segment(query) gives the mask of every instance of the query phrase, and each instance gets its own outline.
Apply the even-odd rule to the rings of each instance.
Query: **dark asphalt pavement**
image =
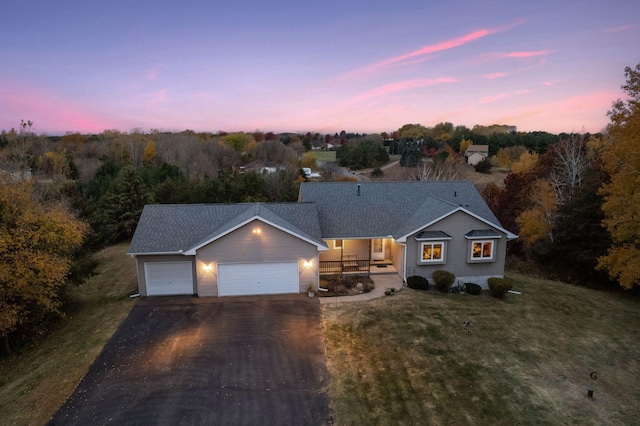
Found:
[[[214,298],[165,297],[141,299],[110,341],[73,394],[50,421],[50,425],[126,424],[147,425],[320,425],[330,423],[329,402],[326,390],[328,379],[322,335],[319,302],[300,295]]]

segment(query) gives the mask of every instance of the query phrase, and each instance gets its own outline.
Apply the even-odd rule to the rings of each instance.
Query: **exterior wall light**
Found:
[[[203,266],[203,270],[205,273],[212,272],[213,268],[212,264],[208,263],[210,264],[204,264]]]
[[[308,269],[312,267],[313,265],[312,261],[310,259],[309,261],[305,260],[303,264],[304,269]]]
[[[252,233],[256,235],[262,234],[261,233],[261,229],[259,228],[253,228]]]

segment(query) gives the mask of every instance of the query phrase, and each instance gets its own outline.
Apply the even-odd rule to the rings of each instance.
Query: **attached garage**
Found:
[[[145,262],[144,266],[146,281],[146,291],[148,296],[177,295],[194,295],[194,285],[192,267],[192,263],[187,261],[177,261],[175,262]]]
[[[218,264],[218,296],[224,296],[256,295],[263,294],[276,294],[299,293],[299,281],[298,262],[284,262],[280,263],[262,263],[240,264]]]

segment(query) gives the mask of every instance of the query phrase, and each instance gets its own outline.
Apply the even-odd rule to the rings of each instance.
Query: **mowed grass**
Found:
[[[336,160],[336,151],[315,150],[313,153],[315,156],[317,161],[330,162],[335,162]]]
[[[620,295],[510,274],[522,295],[508,294],[503,302],[486,296],[450,295],[406,289],[393,296],[369,302],[323,307],[323,324],[331,382],[329,390],[336,425],[488,424],[492,425],[535,424],[638,424],[640,417],[640,303]],[[470,334],[462,327],[465,321],[471,321]],[[587,388],[594,388],[594,399],[587,398]],[[589,376],[597,371],[597,381]]]
[[[73,296],[77,302],[77,306],[60,327],[52,332],[44,339],[16,356],[0,361],[0,425],[32,425],[45,424],[49,419],[72,393],[106,343],[136,302],[128,297],[137,289],[135,261],[125,255],[128,243],[107,248],[95,255],[99,262],[96,275],[81,286],[73,290]]]

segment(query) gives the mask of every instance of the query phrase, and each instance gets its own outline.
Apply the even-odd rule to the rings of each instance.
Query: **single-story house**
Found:
[[[489,157],[489,145],[471,145],[466,149],[465,155],[467,159],[467,163],[474,166],[485,159]]]
[[[403,279],[416,274],[432,280],[433,271],[441,269],[454,273],[459,280],[477,283],[487,289],[487,278],[503,276],[507,241],[518,237],[503,228],[473,185],[466,181],[441,182],[305,182],[301,184],[298,203],[199,204],[195,205],[145,205],[128,253],[137,259],[139,293],[144,296],[185,294],[204,296],[225,296],[306,292],[309,286],[317,290],[321,274],[366,274],[378,272],[396,273]]]

